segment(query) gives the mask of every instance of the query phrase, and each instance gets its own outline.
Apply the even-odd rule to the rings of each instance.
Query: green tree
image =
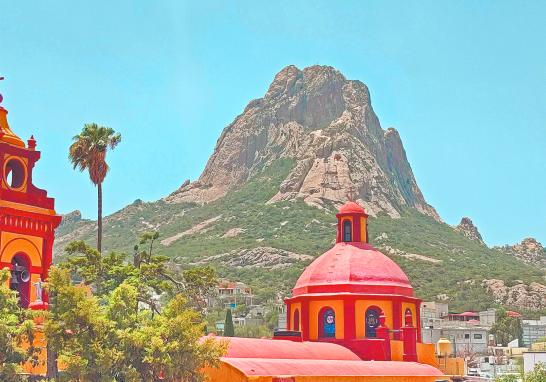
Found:
[[[97,201],[98,211],[97,222],[98,226],[97,239],[97,248],[98,252],[102,252],[102,184],[110,168],[106,162],[106,156],[108,149],[112,150],[121,142],[121,135],[117,133],[111,128],[100,126],[95,123],[90,124],[85,124],[80,134],[73,137],[73,142],[69,149],[69,159],[72,164],[74,169],[78,168],[82,172],[87,170],[92,183],[97,187]]]
[[[200,340],[204,327],[200,313],[191,309],[183,294],[175,294],[160,312],[154,314],[150,308],[133,309],[138,305],[140,292],[134,278],[129,277],[100,299],[90,294],[89,289],[82,285],[71,284],[69,269],[53,267],[51,271],[47,288],[53,299],[45,329],[47,339],[58,358],[67,368],[59,380],[64,381],[112,382],[114,378],[128,382],[156,382],[160,376],[167,382],[184,381],[198,382],[203,380],[202,369],[207,366],[215,366],[225,350],[225,344],[210,339]]]
[[[5,382],[19,382],[25,380],[21,374],[21,364],[25,362],[37,362],[37,350],[33,345],[33,334],[34,328],[31,311],[19,308],[17,293],[11,290],[6,284],[11,274],[7,268],[0,271],[0,381]],[[22,345],[24,342],[28,345],[27,350],[23,349]]]
[[[224,336],[227,337],[233,337],[235,334],[233,321],[231,309],[227,309],[224,326]]]
[[[546,382],[546,367],[543,363],[539,363],[535,365],[533,370],[527,373],[523,373],[523,371],[521,375],[509,375],[497,377],[494,382],[519,382],[517,381],[526,382]]]
[[[198,311],[203,313],[206,307],[207,297],[211,296],[212,293],[218,282],[217,276],[215,270],[208,266],[203,267],[196,267],[185,270],[182,273],[185,290],[185,293],[190,300],[190,304]]]
[[[510,317],[504,309],[498,309],[497,314],[498,318],[491,328],[491,333],[494,334],[495,338],[497,344],[501,344],[505,346],[510,342],[515,339],[519,340],[520,344],[522,343],[523,331],[520,319],[516,317]]]

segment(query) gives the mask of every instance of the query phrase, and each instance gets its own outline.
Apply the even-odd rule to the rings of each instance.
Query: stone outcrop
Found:
[[[204,265],[213,262],[221,262],[223,265],[238,268],[253,268],[280,269],[288,267],[295,263],[302,262],[308,262],[314,259],[313,256],[295,253],[277,248],[267,247],[258,247],[250,249],[236,250],[226,253],[207,257],[192,265]]]
[[[80,211],[79,210],[75,210],[71,212],[63,215],[62,214],[62,219],[61,224],[66,225],[71,225],[75,223],[80,222],[82,219],[82,215]]]
[[[546,267],[546,250],[540,242],[533,238],[525,238],[522,242],[514,245],[507,245],[500,247],[495,247],[495,248],[515,257],[523,262],[535,265],[542,267]]]
[[[463,217],[460,223],[455,228],[456,231],[461,233],[465,236],[470,239],[478,242],[485,245],[484,241],[483,241],[482,237],[477,228],[473,223],[471,219],[467,217]]]
[[[497,303],[512,307],[533,310],[537,310],[546,308],[546,286],[539,283],[533,282],[528,285],[522,283],[518,283],[511,287],[506,285],[504,281],[496,279],[490,279],[488,280],[484,280],[482,285],[493,297]]]
[[[225,128],[218,140],[215,149],[199,179],[183,186],[165,199],[168,203],[189,202],[205,203],[221,197],[230,190],[239,186],[263,168],[279,158],[292,158],[295,162],[293,169],[270,202],[300,198],[310,205],[322,206],[326,202],[342,203],[350,197],[363,204],[370,214],[385,212],[392,217],[398,217],[403,208],[411,207],[440,221],[438,214],[425,200],[416,182],[398,132],[393,128],[383,130],[371,104],[368,88],[360,81],[348,80],[337,70],[328,66],[312,66],[302,70],[289,65],[277,74],[264,97],[250,102],[241,115]]]

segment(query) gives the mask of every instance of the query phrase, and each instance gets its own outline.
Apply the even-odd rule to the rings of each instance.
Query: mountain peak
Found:
[[[461,233],[465,236],[470,239],[478,242],[482,244],[485,244],[480,233],[477,228],[469,217],[463,217],[460,223],[455,228],[455,230]]]
[[[314,65],[301,70],[293,65],[289,65],[276,74],[264,97],[251,101],[244,110],[222,133],[204,171],[198,180],[182,187],[166,198],[166,202],[208,202],[221,197],[230,190],[238,187],[276,160],[286,157],[294,161],[294,168],[280,186],[277,194],[270,201],[301,199],[308,204],[321,207],[328,201],[337,204],[345,202],[349,194],[364,206],[372,216],[382,211],[393,217],[399,217],[402,210],[408,206],[440,220],[435,210],[427,204],[416,182],[399,134],[393,127],[383,131],[372,107],[368,88],[361,81],[349,80],[338,70],[330,66]]]

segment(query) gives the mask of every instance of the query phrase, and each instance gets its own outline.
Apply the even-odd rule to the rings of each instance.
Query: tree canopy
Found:
[[[65,368],[58,380],[101,382],[121,381],[126,382],[141,382],[156,381],[160,376],[165,381],[183,381],[196,382],[203,380],[201,372],[204,366],[215,366],[225,349],[225,345],[211,339],[202,339],[204,331],[203,317],[200,303],[212,285],[216,284],[215,272],[208,267],[185,270],[181,276],[169,267],[168,258],[153,254],[153,243],[160,236],[156,233],[144,233],[135,249],[132,261],[128,261],[128,255],[114,252],[104,255],[83,242],[73,242],[66,249],[70,259],[51,270],[47,286],[50,297],[50,308],[46,322],[45,330],[49,345]]]

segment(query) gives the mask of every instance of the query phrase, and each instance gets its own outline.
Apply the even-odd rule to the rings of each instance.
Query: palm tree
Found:
[[[73,142],[69,149],[69,157],[74,169],[78,168],[81,172],[88,170],[91,181],[97,187],[98,195],[98,219],[97,250],[101,253],[102,245],[102,184],[110,168],[106,162],[106,154],[109,149],[114,149],[121,140],[121,135],[117,133],[111,128],[100,126],[95,123],[90,124],[85,124],[80,134],[73,137]]]

